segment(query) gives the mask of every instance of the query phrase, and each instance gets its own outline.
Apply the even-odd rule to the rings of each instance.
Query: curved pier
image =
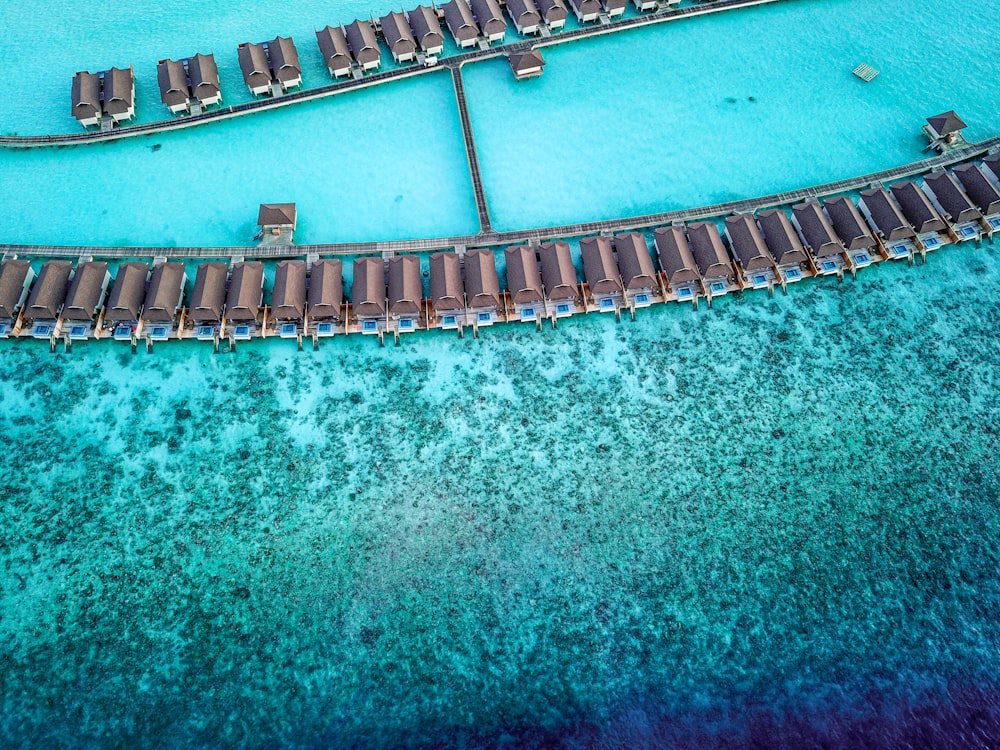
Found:
[[[273,259],[317,256],[414,253],[447,250],[459,247],[487,247],[511,244],[531,243],[603,233],[646,229],[675,222],[707,219],[739,212],[751,212],[761,208],[791,204],[803,200],[863,189],[872,185],[922,174],[937,168],[944,168],[983,156],[990,150],[1000,146],[1000,135],[931,158],[857,177],[755,198],[709,205],[698,208],[657,213],[625,218],[506,232],[485,231],[478,234],[427,239],[254,247],[242,246],[220,247],[94,246],[72,246],[0,244],[0,257],[23,255],[34,257],[65,257],[134,258],[155,256],[174,258],[215,258],[238,257],[258,259]]]
[[[444,58],[439,66],[402,68],[374,74],[358,80],[331,83],[323,86],[289,93],[276,98],[258,100],[195,115],[125,126],[106,132],[98,131],[32,136],[0,135],[0,146],[12,148],[25,148],[73,145],[109,141],[176,130],[323,98],[387,82],[432,72],[442,67],[459,67],[470,62],[507,55],[512,53],[684,18],[735,9],[780,2],[786,0],[716,0],[708,4],[663,10],[653,13],[565,31],[547,38],[528,39],[483,50],[475,50]]]

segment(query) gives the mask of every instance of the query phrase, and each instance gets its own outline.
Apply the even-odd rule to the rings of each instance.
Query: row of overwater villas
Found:
[[[782,287],[809,276],[842,275],[884,259],[910,259],[949,243],[991,236],[1000,226],[1000,153],[985,160],[926,175],[922,185],[910,180],[862,191],[858,205],[847,195],[783,208],[726,216],[722,234],[714,221],[664,226],[652,232],[658,271],[644,234],[633,232],[580,239],[584,279],[580,280],[567,242],[508,247],[505,251],[506,292],[501,290],[494,251],[486,249],[431,254],[429,261],[429,297],[424,296],[420,258],[414,255],[355,259],[350,301],[345,300],[342,262],[338,259],[281,261],[275,271],[270,305],[264,306],[264,265],[259,262],[205,262],[198,267],[188,304],[184,305],[186,270],[181,262],[122,263],[112,284],[106,262],[53,260],[43,263],[36,279],[29,261],[12,259],[0,265],[0,336],[78,339],[110,337],[128,341],[180,338],[245,340],[255,336],[323,337],[341,333],[399,334],[423,328],[477,329],[501,321],[537,322],[592,311],[621,313],[658,302],[710,300],[735,290]]]

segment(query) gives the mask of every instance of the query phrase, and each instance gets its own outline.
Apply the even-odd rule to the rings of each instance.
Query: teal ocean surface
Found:
[[[213,355],[209,346],[172,342],[136,356],[110,342],[75,345],[68,356],[31,341],[1,342],[0,421],[9,456],[0,466],[3,575],[0,596],[0,736],[7,747],[189,746],[296,747],[989,747],[1000,741],[998,690],[1000,477],[998,473],[1000,263],[990,245],[941,250],[923,267],[881,264],[848,281],[803,281],[786,296],[757,293],[721,300],[712,309],[671,306],[642,310],[636,323],[596,315],[563,321],[555,332],[511,325],[484,331],[479,339],[432,332],[381,350],[370,337],[339,338],[302,353],[283,340],[244,345],[234,354]]]

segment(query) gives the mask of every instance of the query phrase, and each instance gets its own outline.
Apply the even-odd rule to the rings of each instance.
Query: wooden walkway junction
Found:
[[[783,0],[713,0],[702,4],[680,8],[667,8],[651,13],[565,31],[546,37],[518,41],[513,43],[469,51],[441,59],[438,66],[411,66],[368,75],[360,79],[331,83],[319,87],[290,92],[275,98],[260,99],[207,112],[158,121],[118,127],[108,131],[93,131],[61,134],[28,136],[8,135],[0,136],[0,147],[23,148],[74,145],[108,141],[172,131],[315,100],[391,81],[434,72],[442,67],[455,68],[471,62],[609,33],[711,13],[787,1]]]
[[[473,235],[411,240],[256,247],[59,246],[45,245],[0,244],[0,257],[26,256],[39,258],[88,257],[111,259],[159,257],[177,259],[187,258],[210,259],[238,257],[249,259],[275,259],[345,255],[398,254],[439,251],[463,247],[487,247],[532,243],[591,235],[647,229],[679,222],[709,219],[739,212],[750,212],[767,207],[787,205],[809,199],[844,193],[945,168],[980,157],[1000,145],[1000,136],[947,151],[943,154],[909,164],[857,177],[755,198],[710,205],[697,208],[643,215],[627,218],[506,232],[488,231]]]

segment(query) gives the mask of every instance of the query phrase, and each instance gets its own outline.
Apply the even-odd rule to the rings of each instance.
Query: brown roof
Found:
[[[203,263],[198,267],[193,290],[189,303],[188,318],[195,323],[217,323],[221,321],[226,295],[226,285],[228,270],[227,263],[214,261]]]
[[[301,320],[305,314],[306,296],[306,262],[301,260],[285,260],[278,263],[275,271],[271,302],[271,317],[276,320]]]
[[[279,81],[286,82],[301,78],[301,68],[297,51],[292,38],[279,36],[268,43],[268,52],[270,59],[270,65],[274,75]]]
[[[256,319],[261,305],[264,275],[263,263],[255,261],[236,262],[232,268],[231,278],[226,301],[226,318],[231,321],[252,321]]]
[[[732,277],[734,272],[717,227],[714,222],[696,222],[687,226],[687,234],[693,256],[698,266],[703,278],[707,279],[725,276]]]
[[[182,62],[168,59],[159,61],[157,68],[157,76],[162,102],[169,106],[175,106],[181,104],[187,104],[190,98],[187,82],[187,73]]]
[[[541,272],[546,295],[550,300],[567,299],[574,299],[579,296],[578,277],[572,258],[569,243],[561,241],[543,243],[539,249],[539,255],[541,262]]]
[[[153,322],[168,322],[173,320],[181,303],[183,294],[186,277],[184,264],[180,262],[165,262],[154,266],[150,279],[149,288],[146,294],[142,314],[142,320]]]
[[[213,54],[203,54],[199,53],[188,59],[188,71],[192,93],[198,100],[205,100],[217,96],[221,93],[218,69]]]
[[[464,287],[461,271],[461,260],[456,252],[439,252],[431,255],[429,260],[430,280],[430,296],[435,310],[461,310],[465,308]]]
[[[440,24],[436,14],[433,9],[427,6],[418,6],[406,14],[415,37],[425,51],[441,46],[444,42],[444,38]]]
[[[509,56],[509,61],[512,71],[517,75],[536,68],[544,67],[545,61],[541,53],[536,50],[530,50],[520,53],[511,53]]]
[[[959,131],[967,127],[966,123],[952,110],[926,119],[931,127],[938,135],[943,136],[953,132]]]
[[[73,116],[78,119],[87,119],[100,115],[101,111],[100,90],[100,78],[98,74],[81,71],[74,75],[71,92]]]
[[[953,171],[967,194],[986,216],[1000,212],[1000,192],[997,188],[986,176],[978,165],[971,163],[955,167]]]
[[[618,267],[626,290],[636,291],[652,289],[657,286],[655,268],[644,236],[637,232],[618,234],[614,239],[614,246],[617,253]]]
[[[952,175],[943,171],[926,175],[923,180],[933,193],[939,204],[955,223],[978,220],[981,216],[980,210],[976,209],[971,200],[959,186]]]
[[[241,43],[238,48],[238,60],[245,81],[248,86],[255,88],[269,84],[271,80],[271,74],[268,62],[267,54],[262,44],[250,43]]]
[[[68,283],[72,269],[72,261],[52,260],[44,263],[34,284],[27,305],[26,315],[30,318],[37,319],[56,319],[66,296]]]
[[[124,68],[117,68],[113,67],[105,71],[103,87],[103,105],[105,113],[115,115],[123,115],[133,106],[134,84],[134,75],[132,67]]]
[[[831,224],[818,201],[813,200],[793,206],[792,210],[806,245],[810,247],[815,258],[819,258],[839,253],[844,249]]]
[[[784,209],[768,209],[758,213],[757,220],[769,250],[779,265],[784,265],[792,263],[802,263],[807,261],[807,255],[801,240],[795,231]]]
[[[499,279],[496,268],[495,256],[492,250],[484,249],[467,251],[464,256],[465,275],[464,279],[467,303],[470,308],[501,307]]]
[[[352,295],[353,307],[355,315],[371,317],[385,316],[386,312],[386,297],[387,293],[385,277],[385,265],[382,258],[367,257],[355,259],[352,287]]]
[[[417,44],[404,14],[398,11],[392,11],[381,18],[382,33],[391,51],[397,56],[416,53]]]
[[[670,226],[658,228],[654,232],[654,241],[661,269],[666,274],[668,282],[671,286],[681,284],[700,281],[700,275],[685,232],[682,226]]]
[[[107,311],[104,319],[111,322],[130,321],[138,321],[146,293],[146,283],[149,276],[149,264],[145,262],[129,262],[120,265],[106,305]]]
[[[388,295],[390,312],[394,315],[401,316],[419,315],[421,302],[423,297],[420,262],[419,258],[413,255],[393,256],[389,261],[388,280]]]
[[[354,58],[359,64],[364,64],[379,61],[381,56],[376,35],[370,23],[366,21],[357,20],[345,27],[347,39]]]
[[[13,318],[17,314],[29,273],[31,269],[29,260],[13,259],[0,264],[0,319],[7,318]]]
[[[343,282],[342,261],[338,259],[329,259],[313,262],[309,276],[308,303],[308,312],[311,320],[340,319],[343,302]]]
[[[522,26],[530,26],[539,24],[541,21],[541,16],[535,3],[534,0],[507,0],[507,10],[509,15]]]
[[[912,181],[903,181],[891,185],[890,189],[893,196],[899,204],[904,216],[918,234],[944,231],[947,226],[928,197],[918,184]]]
[[[599,236],[597,237],[586,237],[580,240],[581,253],[583,258],[584,272],[592,295],[623,293],[618,267],[615,262],[611,238]]]
[[[547,23],[550,23],[567,20],[568,11],[563,0],[537,0],[537,4],[540,13]]]
[[[499,33],[505,30],[507,25],[501,9],[497,0],[471,0],[470,4],[475,18],[480,28],[485,35]]]
[[[109,277],[107,263],[102,261],[89,261],[78,264],[69,289],[62,312],[62,317],[68,320],[77,321],[90,321],[94,319],[103,300]]]
[[[281,203],[277,204],[260,204],[257,224],[262,227],[267,226],[290,226],[294,229],[296,224],[297,216],[296,207],[296,203]]]
[[[570,2],[577,11],[581,14],[585,14],[598,13],[601,9],[600,3],[596,0],[570,0]]]
[[[349,67],[351,63],[351,55],[343,27],[332,27],[328,25],[323,29],[316,32],[317,39],[319,48],[328,67],[331,68],[335,65],[345,65]]]
[[[771,268],[774,262],[759,228],[750,214],[736,214],[725,219],[726,231],[733,253],[739,260],[743,268],[747,272]]]
[[[440,7],[444,8],[446,23],[453,36],[461,40],[473,39],[479,36],[479,29],[472,12],[465,0],[452,0]]]
[[[846,247],[850,250],[861,249],[865,248],[870,249],[876,247],[876,242],[869,228],[852,200],[846,196],[839,196],[825,200],[825,207],[835,231]]]
[[[860,192],[860,201],[867,211],[876,229],[886,241],[894,241],[914,236],[915,232],[909,224],[898,206],[887,191],[883,187],[879,187]]]
[[[507,287],[515,304],[529,304],[543,301],[543,287],[535,249],[526,245],[524,246],[509,247],[505,250]]]

